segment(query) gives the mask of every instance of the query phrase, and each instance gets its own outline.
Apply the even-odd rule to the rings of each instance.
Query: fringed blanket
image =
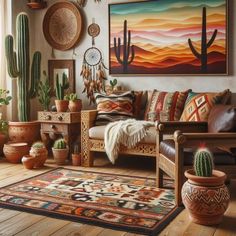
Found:
[[[120,145],[121,143],[129,148],[130,148],[134,147],[137,143],[141,141],[147,134],[147,133],[146,129],[151,126],[154,126],[154,122],[146,121],[140,121],[133,119],[127,119],[129,120],[125,120],[114,122],[112,122],[107,125],[105,129],[105,136],[104,140],[105,144],[105,150],[107,154],[110,161],[114,164],[118,156]]]

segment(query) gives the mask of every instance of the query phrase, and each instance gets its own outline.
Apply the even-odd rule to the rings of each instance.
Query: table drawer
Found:
[[[49,124],[43,123],[45,124],[41,124],[41,130],[44,132],[48,132],[63,133],[68,134],[68,126],[63,124]]]

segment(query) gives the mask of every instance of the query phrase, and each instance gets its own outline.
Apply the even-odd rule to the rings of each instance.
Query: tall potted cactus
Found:
[[[36,96],[37,92],[38,83],[40,79],[40,75],[41,53],[37,51],[34,53],[31,68],[31,79],[30,76],[30,64],[29,33],[29,22],[28,17],[25,13],[21,13],[17,16],[16,23],[16,51],[14,51],[14,40],[12,35],[7,35],[5,39],[5,51],[7,63],[8,73],[11,78],[17,78],[18,116],[19,122],[9,122],[9,136],[10,140],[15,141],[22,141],[30,143],[30,144],[34,141],[39,138],[39,122],[29,122],[30,110],[30,98],[34,98]]]
[[[229,192],[227,188],[224,183],[226,179],[226,174],[223,172],[217,170],[213,170],[213,157],[211,152],[207,148],[203,147],[198,149],[194,157],[194,169],[192,169],[185,171],[185,175],[188,180],[184,184],[182,188],[182,197],[183,203],[188,211],[193,222],[204,225],[212,225],[220,223],[222,219],[222,217],[228,206],[229,200],[230,199]]]

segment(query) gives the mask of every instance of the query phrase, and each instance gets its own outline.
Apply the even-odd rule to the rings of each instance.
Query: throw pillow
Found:
[[[180,91],[172,92],[166,92],[154,90],[152,93],[151,99],[149,101],[145,114],[145,120],[154,121],[158,120],[165,121],[177,121],[180,119],[189,90],[184,92],[178,92]]]
[[[122,94],[112,94],[108,95],[97,93],[96,92],[95,97],[97,105],[97,111],[98,111],[96,119],[96,125],[104,125],[110,122],[114,122],[115,121],[128,119],[133,117],[133,107],[134,93],[130,91],[129,91]]]
[[[221,104],[225,99],[225,96],[228,96],[229,90],[226,90],[220,93],[200,93],[190,92],[186,101],[184,108],[184,110],[180,119],[180,121],[207,121],[210,111],[213,106],[217,104]]]
[[[133,114],[134,112],[134,117],[137,119],[141,119],[141,113],[142,105],[142,101],[143,91],[134,91],[134,95],[133,110],[134,108]]]

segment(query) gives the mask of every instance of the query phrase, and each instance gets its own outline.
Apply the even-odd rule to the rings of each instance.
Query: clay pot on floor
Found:
[[[53,156],[55,161],[57,165],[64,165],[66,161],[68,156],[69,151],[68,147],[67,149],[58,149],[52,148]]]
[[[45,147],[39,148],[37,148],[31,147],[30,151],[30,155],[36,158],[34,167],[37,168],[42,168],[44,166],[45,162],[46,161],[48,156],[48,152],[46,148]]]
[[[33,122],[9,122],[9,127],[8,132],[9,136],[9,140],[13,142],[24,142],[28,143],[29,147],[35,141],[40,139],[40,123],[36,121],[31,121]]]
[[[77,112],[81,111],[82,107],[82,103],[81,99],[78,99],[74,101],[69,101],[69,105],[68,105],[70,112]]]
[[[36,158],[30,155],[24,155],[21,160],[23,164],[26,169],[33,169],[35,164]]]
[[[8,138],[6,134],[0,132],[0,155],[4,154],[3,153],[3,148],[5,143],[7,142]]]
[[[81,164],[81,154],[72,154],[72,165],[75,166],[80,166]]]
[[[212,177],[206,177],[196,176],[193,169],[185,171],[185,175],[188,180],[184,184],[182,188],[182,197],[183,203],[188,211],[193,222],[204,225],[213,225],[218,224],[222,221],[222,217],[228,206],[230,198],[229,192],[227,188],[224,183],[226,179],[226,175],[224,172],[213,170],[213,174]]]
[[[69,101],[67,100],[55,100],[55,104],[56,106],[57,112],[66,112],[68,109]]]
[[[12,163],[20,163],[21,159],[23,156],[28,154],[29,152],[29,148],[27,143],[6,143],[8,144],[4,144],[3,152],[7,160]]]

